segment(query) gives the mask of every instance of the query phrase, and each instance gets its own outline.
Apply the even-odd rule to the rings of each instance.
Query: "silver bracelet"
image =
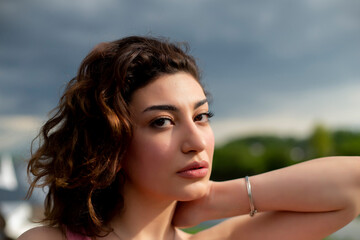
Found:
[[[252,218],[257,212],[257,211],[255,207],[253,198],[252,194],[250,181],[248,176],[245,177],[245,182],[247,190],[249,200],[250,208],[250,212],[249,214]]]

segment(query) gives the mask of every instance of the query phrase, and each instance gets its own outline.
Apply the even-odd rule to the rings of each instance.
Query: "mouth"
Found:
[[[197,178],[202,178],[206,176],[207,176],[209,169],[209,164],[205,161],[201,161],[199,162],[193,162],[188,165],[182,169],[177,172],[177,173],[180,177],[187,178],[192,178],[190,179]]]

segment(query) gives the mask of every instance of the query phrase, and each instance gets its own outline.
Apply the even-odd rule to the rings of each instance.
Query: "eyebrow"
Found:
[[[170,111],[177,112],[178,110],[178,108],[176,106],[172,105],[155,105],[148,107],[142,112],[153,111],[159,110],[166,111]],[[196,102],[194,106],[194,110],[198,108],[208,102],[208,100],[207,99],[203,99],[203,100]]]

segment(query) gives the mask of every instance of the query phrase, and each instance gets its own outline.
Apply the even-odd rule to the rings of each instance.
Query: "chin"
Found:
[[[208,193],[209,189],[209,187],[208,180],[206,181],[202,181],[193,183],[183,187],[182,189],[178,189],[182,191],[181,192],[179,198],[176,200],[181,201],[191,201],[203,197]]]

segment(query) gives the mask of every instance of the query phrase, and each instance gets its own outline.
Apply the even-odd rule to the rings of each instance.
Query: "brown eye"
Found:
[[[173,124],[173,123],[172,119],[168,118],[158,118],[151,122],[151,126],[155,128],[164,128],[169,126]]]
[[[208,122],[211,117],[213,117],[213,113],[209,112],[205,112],[207,113],[203,113],[198,115],[194,118],[194,121],[201,122]]]

